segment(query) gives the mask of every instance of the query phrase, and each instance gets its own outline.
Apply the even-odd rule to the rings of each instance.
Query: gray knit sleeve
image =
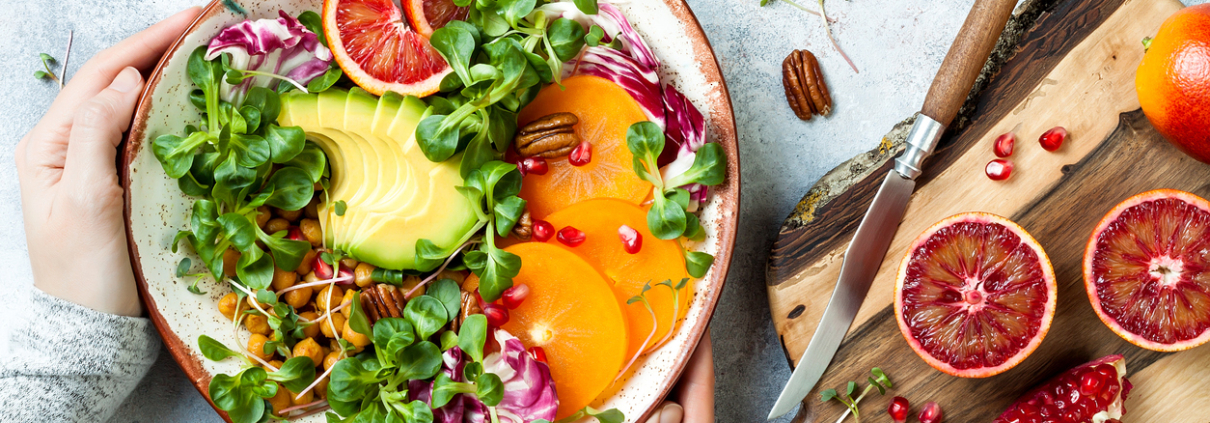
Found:
[[[106,314],[50,296],[30,286],[22,290],[30,296],[29,308],[16,312],[20,317],[10,333],[8,357],[0,361],[0,422],[89,422],[106,421],[140,381],[154,362],[159,351],[159,339],[149,319]]]

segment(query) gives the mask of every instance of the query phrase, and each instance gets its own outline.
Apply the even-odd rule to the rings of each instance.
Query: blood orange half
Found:
[[[452,0],[404,0],[403,2],[410,22],[417,32],[427,37],[432,35],[433,31],[444,26],[452,20],[462,20],[466,18],[469,7],[457,7]]]
[[[436,92],[443,77],[453,71],[441,55],[431,46],[427,37],[415,31],[392,0],[324,0],[323,25],[329,45],[339,66],[354,82],[367,91],[377,95],[390,91],[422,97]]]
[[[1161,189],[1136,195],[1120,203],[1103,218],[1087,244],[1083,265],[1086,288],[1094,310],[1106,325],[1124,339],[1141,347],[1158,351],[1181,351],[1210,341],[1210,206],[1207,200],[1183,191]]]
[[[914,351],[934,368],[951,375],[963,377],[987,377],[1001,373],[1015,366],[1036,349],[1048,331],[1054,314],[1057,291],[1053,269],[1047,256],[1035,239],[1018,225],[1002,217],[985,213],[964,213],[942,220],[925,231],[912,243],[900,266],[895,295],[895,311],[901,332]]]

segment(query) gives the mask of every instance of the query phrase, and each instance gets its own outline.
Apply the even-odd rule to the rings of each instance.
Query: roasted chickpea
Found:
[[[221,314],[222,314],[229,319],[233,320],[235,316],[236,310],[238,303],[238,296],[234,293],[228,293],[221,298],[218,304],[218,308]]]
[[[232,277],[236,276],[237,264],[241,254],[237,251],[233,249],[228,249],[223,254],[223,268],[222,273],[228,277]]]
[[[291,406],[291,397],[287,389],[283,387],[279,384],[275,395],[268,400],[272,408],[273,414],[280,415],[281,410],[285,409]]]
[[[331,351],[324,359],[323,366],[325,371],[327,370],[341,360],[341,355],[339,351]]]
[[[247,348],[249,352],[258,358],[267,361],[273,358],[275,352],[264,353],[264,345],[270,340],[265,335],[258,333],[253,333],[248,342]]]
[[[342,338],[359,348],[365,347],[370,344],[369,336],[353,331],[347,320],[342,329]]]
[[[273,331],[269,325],[266,317],[259,314],[251,314],[244,318],[244,326],[251,332],[255,334],[267,335],[273,332]]]
[[[290,270],[283,270],[275,267],[272,279],[272,286],[275,291],[281,291],[294,285],[298,278],[298,274]]]
[[[331,285],[320,290],[315,301],[318,310],[326,312],[334,308],[338,307],[344,297],[344,292],[339,286]]]
[[[300,275],[306,275],[312,272],[312,268],[315,257],[319,254],[313,249],[306,251],[302,260],[299,265],[294,271]]]
[[[462,285],[467,277],[466,273],[462,271],[443,270],[435,280],[446,279],[451,279],[460,285]]]
[[[302,394],[301,396],[294,392],[287,390],[289,393],[289,397],[292,405],[299,405],[308,404],[314,401],[314,389],[311,389]]]
[[[271,372],[281,368],[285,364],[280,360],[271,360],[268,362],[269,366],[263,366],[267,372]]]
[[[339,313],[335,313],[320,322],[320,330],[323,335],[329,338],[335,339],[336,335],[333,331],[333,326],[338,332],[342,328],[346,320],[345,316]]]
[[[322,399],[326,399],[326,394],[327,388],[329,384],[329,377],[325,377],[317,383],[313,389],[317,396]]]
[[[304,282],[309,283],[313,282],[317,282],[321,280],[313,271],[305,274],[304,278]]]
[[[319,247],[323,242],[322,231],[319,221],[314,219],[302,219],[299,225],[299,227],[305,239],[314,247]]]
[[[353,297],[358,296],[360,292],[356,290],[349,289],[345,291],[345,294],[342,299],[340,304],[351,303],[353,299]],[[350,317],[352,308],[351,306],[347,306],[341,309],[341,313],[346,317],[346,321]]]
[[[256,224],[263,229],[266,224],[271,218],[271,214],[270,210],[268,206],[261,206],[257,208]]]
[[[282,231],[286,231],[290,228],[290,223],[288,220],[280,218],[275,218],[268,221],[263,229],[266,233],[271,235]]]
[[[299,313],[300,318],[305,319],[313,323],[305,325],[303,329],[304,336],[309,337],[316,337],[320,332],[319,322],[316,320],[320,317],[318,314],[312,311]]]
[[[426,291],[426,287],[422,287],[413,291],[413,290],[422,280],[420,277],[412,275],[404,278],[401,289],[404,291],[405,297],[408,300],[424,294]],[[406,294],[413,292],[410,296]]]
[[[340,267],[343,269],[354,269],[360,263],[355,259],[347,257],[340,260]]]
[[[376,267],[367,263],[359,263],[354,270],[354,279],[357,286],[364,288],[374,283],[372,279],[372,274]]]
[[[313,287],[306,287],[293,290],[284,295],[285,300],[288,304],[296,309],[300,308],[307,304],[310,299],[313,292]]]
[[[317,219],[319,215],[318,210],[318,206],[320,202],[320,195],[314,195],[311,201],[308,205],[304,207],[304,216],[313,219]]]
[[[302,357],[304,356],[310,358],[313,364],[320,364],[323,357],[322,352],[322,347],[312,338],[305,338],[295,344],[292,352],[295,357]]]
[[[276,208],[272,208],[275,215],[288,221],[293,222],[298,221],[302,214],[302,210],[289,211]]]

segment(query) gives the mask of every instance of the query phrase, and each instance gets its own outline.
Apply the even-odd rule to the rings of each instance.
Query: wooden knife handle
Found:
[[[1016,0],[976,0],[958,35],[952,44],[929,90],[921,111],[925,115],[947,127],[954,118],[968,95],[1004,28],[1016,4]]]

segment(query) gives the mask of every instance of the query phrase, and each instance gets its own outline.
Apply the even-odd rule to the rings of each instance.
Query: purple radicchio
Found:
[[[295,18],[280,10],[278,19],[246,20],[223,30],[210,42],[205,59],[211,60],[225,53],[230,55],[230,67],[238,70],[277,75],[304,85],[327,71],[333,59],[333,53],[320,42],[317,35],[310,31]],[[238,106],[249,89],[254,86],[269,87],[278,81],[273,76],[255,75],[234,86],[223,80],[219,94],[223,100]]]
[[[463,394],[455,394],[449,403],[442,407],[433,409],[433,422],[438,423],[485,423],[487,414],[487,407],[473,395]],[[463,370],[470,358],[458,347],[454,347],[444,352],[442,372],[455,382],[465,382]],[[408,382],[409,400],[418,400],[431,405],[432,381],[412,380]]]

